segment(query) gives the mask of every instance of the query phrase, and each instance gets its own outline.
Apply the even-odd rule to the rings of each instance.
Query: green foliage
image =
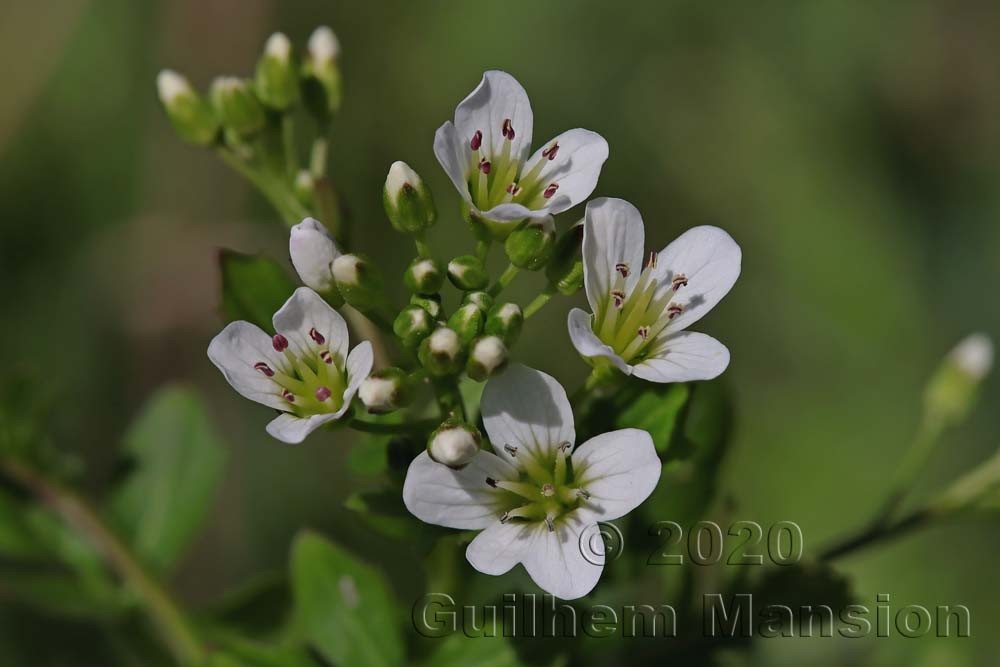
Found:
[[[511,646],[505,639],[498,637],[467,637],[463,634],[457,633],[439,641],[437,648],[426,661],[427,667],[518,667],[522,664]]]
[[[396,607],[387,583],[379,571],[361,562],[345,550],[315,533],[307,531],[299,534],[292,547],[291,564],[292,582],[298,618],[304,636],[326,659],[336,664],[354,667],[398,667],[403,664],[404,648],[395,611]]]
[[[258,325],[266,331],[270,331],[272,317],[291,295],[296,286],[286,271],[275,261],[267,257],[248,255],[229,250],[222,250],[218,256],[222,277],[222,296],[221,309],[226,321],[245,320]]]
[[[136,468],[111,498],[110,511],[138,554],[149,565],[160,571],[168,571],[199,531],[211,508],[213,497],[223,472],[225,448],[216,435],[206,410],[198,396],[190,390],[178,387],[169,387],[158,392],[126,435],[125,450],[134,460]]]

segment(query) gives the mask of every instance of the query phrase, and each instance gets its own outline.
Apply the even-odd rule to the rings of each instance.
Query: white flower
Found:
[[[290,229],[289,252],[292,263],[303,284],[321,293],[329,293],[336,288],[332,265],[342,254],[332,236],[323,224],[312,218],[306,218]]]
[[[480,451],[463,470],[454,470],[433,461],[425,451],[409,465],[402,496],[409,511],[425,522],[463,530],[482,530],[465,551],[468,561],[480,572],[499,576],[520,563],[540,588],[564,600],[585,596],[596,584],[603,569],[603,557],[580,547],[594,532],[595,523],[622,517],[646,499],[656,487],[662,469],[649,434],[643,431],[627,429],[606,433],[585,442],[571,453],[576,438],[572,412],[564,390],[551,376],[517,364],[487,383],[481,403],[485,429],[495,452]]]
[[[585,215],[583,247],[585,290],[593,315],[576,308],[568,314],[569,333],[576,350],[593,364],[611,364],[623,372],[654,382],[680,382],[715,378],[727,368],[730,357],[728,349],[712,337],[683,330],[706,314],[727,294],[740,274],[742,250],[726,232],[714,226],[700,226],[688,230],[659,253],[651,253],[644,267],[644,229],[642,219],[635,207],[622,199],[604,198],[588,202]]]
[[[983,380],[989,373],[992,367],[993,359],[993,345],[991,339],[984,333],[974,333],[963,339],[950,353],[950,360],[964,373],[977,382]]]
[[[603,164],[608,156],[608,144],[600,135],[585,129],[568,130],[543,145],[530,157],[533,117],[527,94],[513,77],[502,71],[487,71],[477,88],[458,105],[453,122],[444,122],[435,135],[434,149],[436,157],[473,213],[485,221],[496,236],[504,237],[522,220],[560,213],[585,200],[595,188]]]
[[[361,382],[369,375],[373,361],[371,343],[363,341],[348,353],[349,338],[345,320],[311,289],[301,286],[272,318],[276,335],[271,336],[253,324],[241,320],[230,324],[209,343],[208,355],[236,391],[245,397],[283,412],[268,424],[267,432],[277,439],[289,443],[299,443],[319,426],[339,418],[348,410]]]

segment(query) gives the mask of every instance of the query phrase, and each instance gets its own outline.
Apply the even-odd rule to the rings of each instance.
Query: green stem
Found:
[[[822,561],[829,561],[881,542],[899,537],[912,531],[928,525],[935,516],[929,509],[923,508],[907,515],[901,519],[889,525],[871,525],[860,532],[837,542],[823,550],[818,558]]]
[[[510,263],[494,285],[489,288],[488,293],[492,296],[496,297],[498,295],[509,285],[519,272],[519,268]]]
[[[107,525],[92,506],[75,492],[15,461],[0,461],[0,469],[19,484],[31,492],[70,526],[85,537],[104,557],[109,565],[138,596],[164,642],[180,665],[199,665],[206,659],[206,651],[195,633],[189,620],[178,604],[153,576],[146,570],[129,548]]]
[[[413,237],[417,252],[420,257],[424,259],[431,259],[433,256],[431,248],[427,241],[425,232],[422,230],[413,234]]]
[[[541,309],[556,294],[556,290],[550,285],[545,288],[545,290],[537,296],[528,304],[524,310],[524,318],[527,319],[531,317]]]
[[[438,404],[444,418],[455,417],[464,421],[466,418],[466,412],[463,400],[457,386],[457,381],[453,378],[445,378],[435,381],[433,385]]]
[[[892,480],[888,486],[889,492],[883,504],[870,525],[874,528],[886,525],[899,508],[918,475],[924,468],[943,430],[943,424],[937,419],[930,418],[925,416],[911,445],[904,456],[903,461],[895,470]]]
[[[293,193],[282,183],[276,181],[270,176],[250,166],[228,149],[220,148],[217,152],[221,159],[230,167],[245,178],[250,181],[278,212],[289,226],[293,226],[310,214],[295,197]]]
[[[481,238],[477,240],[475,251],[475,255],[479,260],[485,264],[491,247],[491,240],[488,238]]]
[[[375,422],[354,418],[348,424],[349,427],[361,432],[376,434],[392,434],[425,433],[431,431],[439,425],[440,420],[432,419],[401,423]]]
[[[585,381],[570,397],[570,403],[576,407],[582,406],[594,391],[614,377],[614,370],[607,366],[597,366],[592,369],[590,374]]]
[[[294,184],[299,170],[297,151],[295,147],[294,124],[294,120],[290,114],[285,114],[282,118],[281,125],[282,139],[285,161],[287,180],[289,184]]]

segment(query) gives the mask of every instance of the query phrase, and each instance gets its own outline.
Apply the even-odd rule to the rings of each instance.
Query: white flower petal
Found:
[[[461,139],[452,121],[447,121],[436,131],[433,148],[436,157],[444,170],[464,200],[471,204],[471,197],[468,186],[469,170],[471,163],[471,150],[467,140]]]
[[[659,253],[656,273],[662,277],[664,288],[669,288],[671,276],[682,273],[687,277],[688,285],[680,289],[673,301],[684,306],[684,311],[670,322],[667,330],[674,332],[684,329],[705,315],[727,294],[739,276],[741,269],[741,249],[728,233],[716,226],[700,226],[688,230]]]
[[[290,229],[289,252],[292,263],[299,277],[306,286],[321,292],[326,292],[336,288],[331,269],[333,261],[342,254],[332,236],[324,225],[312,218],[307,218]]]
[[[520,364],[513,364],[503,373],[490,379],[485,388],[481,401],[481,407],[485,428],[493,446],[498,455],[517,467],[517,458],[529,453],[543,460],[550,460],[563,442],[575,443],[575,429],[572,410],[564,389],[553,377]],[[512,457],[503,447],[508,444],[518,448],[517,457]]]
[[[582,597],[590,592],[597,583],[603,570],[603,560],[589,555],[590,560],[583,555],[587,545],[581,546],[581,535],[592,525],[584,521],[578,511],[567,515],[557,523],[555,532],[548,531],[544,523],[536,523],[533,538],[524,553],[523,564],[534,582],[545,591],[561,599],[570,600]]]
[[[360,386],[370,374],[373,366],[373,349],[370,341],[362,341],[349,353],[346,362],[347,385],[343,394],[343,405],[338,413],[339,417],[349,406]]]
[[[461,102],[456,109],[454,123],[461,142],[467,147],[476,131],[482,132],[482,149],[489,157],[499,156],[506,140],[502,133],[504,121],[509,119],[515,132],[511,147],[511,156],[523,161],[530,149],[533,126],[533,116],[528,97],[524,89],[514,77],[502,71],[486,71],[476,89]]]
[[[586,293],[594,315],[600,315],[600,309],[610,302],[610,295],[617,276],[616,265],[625,264],[630,272],[625,281],[626,293],[634,285],[641,273],[644,249],[644,230],[642,218],[638,210],[626,200],[612,198],[599,198],[588,203],[585,214],[583,249],[583,259]]]
[[[288,406],[280,397],[281,387],[253,366],[260,362],[268,364],[272,370],[282,369],[285,365],[284,358],[273,349],[271,337],[255,325],[244,321],[238,321],[229,324],[217,335],[213,338],[208,348],[208,357],[219,369],[232,387],[244,397],[267,406],[283,410]]]
[[[280,415],[267,424],[266,430],[272,437],[289,444],[299,444],[316,429],[327,423],[336,419],[344,410],[334,413],[314,415],[307,417],[299,417],[288,412]]]
[[[550,215],[545,209],[533,210],[528,208],[521,204],[515,203],[504,203],[496,206],[486,211],[480,211],[480,215],[487,219],[499,222],[510,222],[512,228],[521,221],[527,218],[539,219]]]
[[[568,328],[571,341],[578,352],[585,357],[606,357],[621,371],[627,375],[632,374],[632,367],[623,360],[614,350],[599,339],[593,332],[592,325],[594,316],[578,308],[573,308],[568,315]]]
[[[660,477],[662,466],[649,433],[636,429],[622,429],[599,435],[582,444],[572,455],[573,468],[577,483],[591,495],[581,509],[582,515],[593,521],[608,521],[622,517],[642,503],[655,489]]]
[[[730,353],[724,345],[710,336],[695,332],[681,331],[663,336],[653,342],[648,351],[649,357],[633,367],[633,373],[636,377],[655,382],[681,382],[712,379],[720,375],[728,366],[730,359]]]
[[[523,560],[526,551],[530,546],[538,526],[534,523],[511,521],[505,524],[496,519],[473,540],[466,549],[466,558],[473,567],[481,573],[495,576],[504,574]]]
[[[327,347],[336,357],[336,364],[342,368],[347,356],[349,341],[347,325],[342,316],[337,312],[313,290],[307,287],[299,287],[277,313],[273,316],[273,324],[276,331],[286,337],[294,354],[298,356],[314,356],[319,346],[310,336],[310,330],[315,329],[324,339],[323,347]]]
[[[403,489],[403,501],[409,511],[420,520],[429,523],[457,529],[483,529],[497,521],[503,510],[502,501],[502,492],[489,486],[486,482],[487,477],[502,480],[516,479],[518,474],[516,470],[494,454],[482,451],[465,467],[458,471],[433,461],[425,450],[408,467]]]
[[[545,209],[552,214],[558,214],[585,200],[594,191],[603,165],[609,154],[608,144],[602,136],[592,131],[578,128],[564,132],[539,148],[526,163],[522,173],[528,173],[539,160],[546,163],[537,179],[545,186],[554,183],[558,185],[557,193],[547,202]],[[549,161],[542,153],[555,144],[559,146],[554,159]]]

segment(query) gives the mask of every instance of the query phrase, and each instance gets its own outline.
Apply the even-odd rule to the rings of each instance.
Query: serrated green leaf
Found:
[[[303,532],[296,539],[292,547],[291,570],[297,617],[306,638],[325,658],[335,664],[356,667],[398,667],[404,664],[404,649],[398,620],[395,615],[395,604],[386,581],[380,572],[361,562],[345,550],[315,533]]]
[[[221,479],[226,456],[225,448],[212,427],[207,411],[197,394],[187,388],[169,387],[158,392],[125,436],[125,450],[135,459],[136,468],[111,498],[110,512],[122,532],[145,563],[161,573],[169,570],[197,534],[209,512],[216,488]]]
[[[441,640],[438,647],[424,663],[429,667],[518,667],[522,665],[510,643],[501,637],[468,637],[457,632]]]
[[[272,259],[265,257],[248,255],[229,250],[221,250],[219,260],[222,277],[222,290],[221,309],[227,322],[243,320],[256,324],[266,331],[271,329],[272,316],[287,300],[296,289],[296,285],[282,266]]]

